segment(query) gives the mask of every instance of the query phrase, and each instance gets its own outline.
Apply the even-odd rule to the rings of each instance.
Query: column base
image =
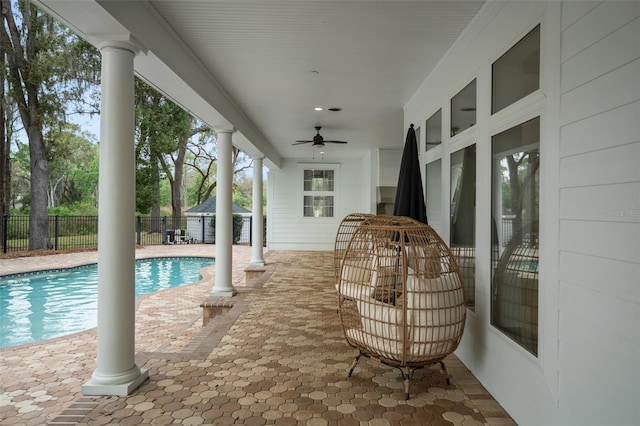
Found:
[[[236,295],[237,291],[236,289],[232,287],[233,288],[220,290],[215,288],[211,291],[210,296],[213,297],[231,297]]]
[[[265,261],[263,260],[251,260],[249,264],[249,266],[265,266]]]
[[[82,385],[81,390],[82,395],[89,396],[127,396],[134,390],[140,386],[143,382],[147,380],[149,376],[148,369],[140,369],[140,375],[128,382],[120,384],[110,384],[98,383],[93,378]]]

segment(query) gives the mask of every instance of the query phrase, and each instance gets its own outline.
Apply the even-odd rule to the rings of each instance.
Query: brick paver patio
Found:
[[[128,397],[82,397],[79,389],[95,369],[95,329],[47,341],[0,350],[0,425],[80,424],[87,425],[136,425],[140,424],[227,425],[234,424],[257,425],[442,425],[515,424],[454,355],[446,360],[452,384],[448,385],[438,368],[419,370],[411,387],[411,399],[405,401],[402,381],[398,371],[370,360],[361,360],[352,377],[346,375],[356,352],[345,343],[336,310],[332,252],[271,252],[266,254],[267,272],[245,283],[245,270],[251,256],[251,247],[234,246],[233,281],[239,292],[228,305],[232,307],[203,327],[201,305],[213,286],[214,266],[205,268],[201,282],[155,293],[138,299],[136,323],[136,362],[150,371],[150,379]],[[96,262],[97,253],[90,252],[56,255],[34,258],[0,259],[0,275],[38,269],[47,269]],[[137,250],[136,257],[175,256],[213,256],[216,249],[212,245],[154,246]]]

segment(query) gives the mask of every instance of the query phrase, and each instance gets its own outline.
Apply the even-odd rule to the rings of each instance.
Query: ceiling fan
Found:
[[[312,140],[299,140],[291,145],[297,145],[311,143],[313,147],[323,147],[325,143],[329,143],[346,144],[346,141],[330,140],[326,140],[321,136],[319,132],[320,132],[321,126],[315,126],[317,133]]]

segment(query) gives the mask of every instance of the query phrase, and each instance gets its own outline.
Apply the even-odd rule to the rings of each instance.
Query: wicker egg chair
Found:
[[[336,242],[336,256],[338,311],[347,343],[359,351],[349,372],[351,376],[361,356],[372,358],[400,370],[404,381],[405,398],[409,400],[409,388],[416,370],[438,363],[446,376],[446,368],[442,360],[456,349],[462,337],[466,315],[463,288],[457,265],[448,247],[431,227],[406,217],[351,214],[340,225]]]

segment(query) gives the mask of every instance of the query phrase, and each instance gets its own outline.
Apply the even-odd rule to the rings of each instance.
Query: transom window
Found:
[[[492,114],[503,109],[539,89],[540,85],[540,26],[538,25],[496,61],[492,64]]]
[[[426,120],[426,149],[427,151],[433,148],[442,143],[442,110],[440,109]]]
[[[474,79],[451,99],[451,121],[450,136],[452,137],[470,128],[476,124],[476,79]]]
[[[305,169],[303,173],[303,217],[334,217],[334,197],[335,175],[335,170],[331,170],[323,169],[319,170],[315,169]]]

